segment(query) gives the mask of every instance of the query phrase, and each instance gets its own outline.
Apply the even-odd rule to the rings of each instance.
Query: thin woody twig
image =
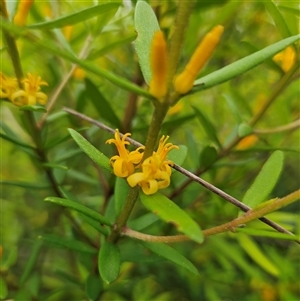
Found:
[[[231,203],[245,212],[251,210],[251,208],[213,185],[209,183],[187,170],[175,164],[171,167],[190,178],[191,180],[196,182],[203,186],[212,192],[218,195],[224,199]],[[102,123],[91,118],[72,109],[66,107],[62,110],[87,121],[113,134],[115,133],[115,130],[109,127]],[[276,223],[265,217],[262,217],[258,219],[273,228],[279,232],[294,235],[294,234],[282,227]],[[126,140],[130,142],[133,145],[138,147],[143,145],[131,138],[127,137],[126,136]],[[121,138],[124,135],[120,133]]]

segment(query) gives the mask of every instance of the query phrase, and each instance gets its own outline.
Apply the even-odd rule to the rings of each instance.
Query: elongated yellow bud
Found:
[[[213,28],[208,34],[206,34],[195,51],[190,60],[186,66],[183,72],[176,77],[174,83],[174,87],[175,91],[181,94],[186,94],[192,87],[195,79],[197,75],[202,68],[209,59],[210,58],[220,39],[224,30],[224,26],[218,25]]]
[[[25,26],[26,24],[28,14],[31,7],[34,2],[34,0],[20,0],[20,1],[17,12],[14,18],[14,24],[18,26]]]
[[[167,45],[162,31],[157,31],[154,35],[152,42],[150,54],[150,63],[152,74],[152,78],[150,82],[150,87],[149,92],[156,98],[160,99],[166,95],[167,91],[167,85],[166,81],[167,75]]]

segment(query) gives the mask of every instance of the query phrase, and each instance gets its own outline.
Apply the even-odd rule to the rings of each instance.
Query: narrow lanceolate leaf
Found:
[[[140,197],[143,204],[146,208],[156,214],[161,219],[167,222],[175,225],[178,230],[186,235],[193,240],[199,243],[203,243],[203,237],[202,232],[198,224],[184,211],[173,202],[165,196],[159,193],[156,193],[152,195],[146,195],[141,193]]]
[[[97,5],[66,16],[51,21],[30,25],[31,26],[27,26],[32,29],[38,29],[47,30],[57,28],[61,28],[67,26],[76,24],[97,16],[100,14],[104,14],[108,12],[113,9],[117,8],[120,5],[117,3],[104,3],[106,4]]]
[[[108,284],[116,280],[119,274],[120,267],[121,261],[120,253],[119,249],[117,245],[110,242],[104,242],[100,249],[98,260],[98,267],[100,274],[101,278]]]
[[[267,0],[263,2],[266,8],[273,19],[275,24],[281,35],[284,38],[290,37],[291,35],[290,31],[285,20],[277,6],[272,0]]]
[[[93,254],[97,254],[97,249],[94,248],[87,244],[77,240],[73,239],[69,239],[50,234],[46,235],[42,235],[38,237],[41,240],[50,244],[54,246],[59,247],[65,248],[80,252]]]
[[[23,147],[34,149],[34,147],[30,145],[25,143],[26,142],[20,141],[20,140],[13,137],[7,135],[3,133],[0,133],[0,138],[2,138],[15,144]]]
[[[249,189],[247,191],[243,198],[242,202],[250,207],[254,207],[266,200],[268,196],[273,189],[279,177],[282,170],[283,164],[284,156],[282,151],[277,150],[272,154],[263,166],[260,172]]]
[[[187,147],[184,145],[178,145],[179,147],[179,149],[175,149],[171,150],[169,154],[168,155],[168,159],[172,161],[173,163],[178,165],[182,165],[186,158],[187,154]]]
[[[217,136],[217,134],[216,130],[214,126],[208,118],[197,108],[193,106],[192,107],[196,115],[196,116],[201,124],[207,135],[211,140],[213,142],[217,144],[217,146],[221,148],[222,147],[220,142]]]
[[[121,212],[125,204],[127,195],[128,195],[129,191],[129,186],[124,178],[116,177],[116,181],[114,191],[114,196],[116,215],[118,216]]]
[[[111,226],[111,222],[105,217],[101,215],[97,212],[79,203],[69,200],[56,197],[48,197],[44,200],[53,203],[72,209],[85,215],[101,223],[106,225]]]
[[[270,261],[259,247],[255,242],[255,241],[246,235],[240,234],[236,236],[241,246],[244,250],[252,259],[255,262],[265,270],[265,271],[274,276],[278,276],[279,274],[278,268]]]
[[[138,35],[135,43],[135,47],[137,54],[139,62],[145,81],[149,84],[152,76],[151,72],[150,63],[150,50],[153,36],[155,32],[160,30],[160,28],[157,19],[153,10],[145,1],[138,1],[136,6],[134,19],[135,27]]]
[[[48,111],[47,110],[45,107],[36,105],[25,105],[21,107],[20,106],[20,110],[24,110],[31,111],[40,112],[44,113]]]
[[[174,249],[168,245],[161,243],[153,243],[141,241],[138,242],[148,249],[149,249],[153,252],[182,267],[186,269],[196,275],[200,275],[196,267],[185,257],[179,253]]]
[[[112,172],[112,167],[111,167],[109,162],[109,158],[107,157],[97,149],[80,134],[74,130],[73,129],[69,129],[69,131],[71,135],[75,141],[84,152],[97,164],[101,167],[109,171],[110,172]]]
[[[91,100],[102,119],[106,120],[107,121],[115,127],[120,128],[121,123],[119,119],[112,108],[110,104],[95,85],[94,84],[93,82],[88,79],[85,79],[86,89],[86,93],[87,97]]]
[[[229,80],[252,69],[253,68],[262,63],[267,59],[273,57],[274,55],[300,39],[300,34],[285,39],[271,45],[250,55],[239,60],[227,66],[209,74],[195,81],[194,84],[195,85],[192,92],[195,92],[213,87]]]

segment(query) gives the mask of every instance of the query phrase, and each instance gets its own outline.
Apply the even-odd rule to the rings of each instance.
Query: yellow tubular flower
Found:
[[[167,85],[166,81],[167,75],[167,45],[162,31],[157,31],[154,35],[152,42],[150,54],[150,63],[152,74],[152,78],[150,82],[150,87],[149,91],[152,95],[158,99],[162,98],[166,95],[167,91]]]
[[[18,26],[25,26],[28,14],[31,7],[34,2],[34,0],[20,0],[20,1],[17,12],[14,18],[14,24]]]
[[[157,151],[153,153],[153,155],[146,159],[142,164],[142,172],[135,173],[129,176],[127,179],[128,184],[132,187],[139,185],[142,189],[144,193],[148,195],[156,193],[158,189],[162,189],[168,187],[170,183],[171,170],[170,166],[174,163],[167,159],[167,154],[173,149],[178,149],[179,147],[170,143],[165,144],[169,137],[170,136],[163,136],[160,140],[159,145]]]
[[[130,144],[126,139],[126,137],[130,136],[130,133],[125,133],[121,139],[120,135],[118,128],[115,133],[115,139],[110,139],[105,142],[111,145],[111,143],[115,144],[119,154],[114,156],[110,160],[110,164],[113,166],[114,174],[119,177],[127,177],[135,172],[135,167],[140,163],[142,157],[142,151],[145,147],[140,147],[134,151],[130,152],[126,149],[126,145]]]
[[[41,86],[49,86],[46,82],[41,80],[41,77],[28,73],[27,76],[29,77],[25,79],[21,82],[24,84],[24,90],[20,90],[12,94],[11,99],[11,100],[14,104],[18,106],[27,105],[35,105],[37,102],[41,104],[46,104],[48,98],[46,94],[42,92],[40,92],[41,88]]]
[[[16,78],[12,78],[4,76],[0,71],[0,98],[4,98],[11,99],[12,94],[18,90],[18,83]]]
[[[183,72],[176,77],[174,83],[174,87],[175,91],[181,94],[185,94],[190,91],[192,87],[197,75],[202,68],[209,59],[210,58],[220,39],[224,30],[224,26],[218,25],[213,28],[202,40],[186,66]]]

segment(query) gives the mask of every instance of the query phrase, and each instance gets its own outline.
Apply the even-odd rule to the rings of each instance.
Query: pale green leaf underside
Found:
[[[203,243],[203,237],[202,232],[198,224],[183,210],[179,207],[173,202],[165,196],[159,193],[156,193],[152,195],[146,195],[141,192],[140,197],[143,204],[146,208],[154,213],[161,219],[176,226],[178,230],[186,235],[193,240],[199,243]]]
[[[283,164],[284,156],[282,151],[277,150],[272,154],[263,166],[260,172],[249,189],[247,191],[243,198],[243,203],[251,207],[254,207],[266,200],[271,191],[273,190],[282,170]]]
[[[91,18],[95,17],[101,14],[104,14],[115,8],[116,8],[121,4],[115,3],[104,3],[106,4],[102,4],[91,7],[60,18],[50,21],[35,24],[28,26],[31,29],[40,29],[47,30],[57,28],[61,28],[67,26],[73,25],[87,20]]]
[[[231,79],[250,70],[263,62],[267,59],[273,57],[274,55],[300,39],[300,34],[282,40],[254,53],[231,64],[207,75],[195,81],[194,84],[195,85],[192,92],[196,92],[202,90],[218,85]]]
[[[135,22],[135,28],[137,32],[137,38],[135,42],[135,47],[139,62],[145,81],[149,84],[151,79],[150,56],[150,51],[152,39],[155,32],[160,30],[160,28],[157,19],[153,10],[146,2],[142,1],[138,1],[135,11],[134,24]]]

